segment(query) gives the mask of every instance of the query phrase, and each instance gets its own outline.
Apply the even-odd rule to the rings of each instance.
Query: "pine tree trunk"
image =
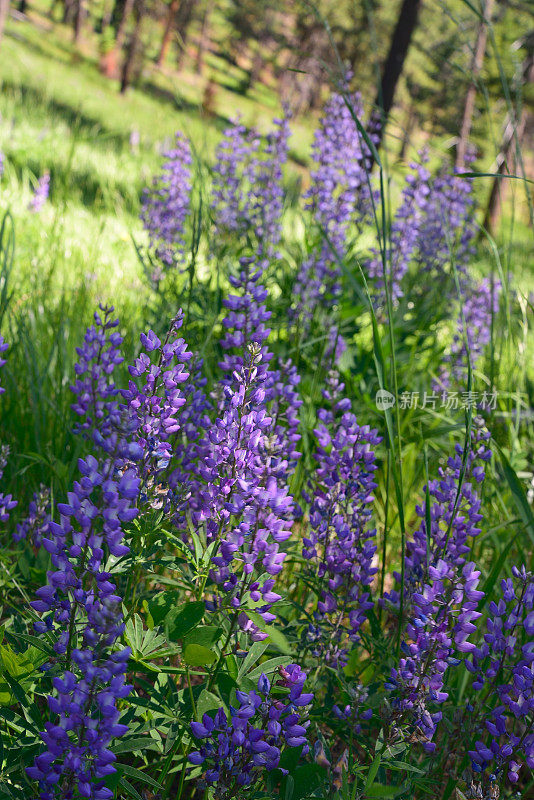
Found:
[[[165,62],[172,37],[173,30],[176,18],[177,11],[180,4],[180,0],[171,0],[168,10],[166,21],[160,49],[157,61],[157,65],[161,68]]]
[[[209,0],[207,1],[203,17],[197,51],[195,67],[198,74],[202,74],[203,68],[204,53],[206,49],[208,41],[209,17],[212,8],[212,4]]]
[[[383,69],[380,87],[375,102],[375,111],[372,116],[369,127],[378,148],[382,140],[386,124],[393,104],[396,88],[402,72],[413,34],[416,28],[419,12],[422,5],[422,0],[403,0],[391,41],[387,58]],[[372,167],[373,158],[370,165]]]
[[[76,9],[76,13],[74,27],[74,42],[77,46],[79,43],[81,38],[82,26],[85,13],[84,0],[77,0]]]
[[[121,18],[117,30],[114,49],[118,52],[122,49],[125,39],[127,22],[134,6],[134,0],[125,0]]]
[[[10,4],[9,0],[0,0],[0,43],[1,43],[3,36],[6,22],[9,11]]]
[[[488,27],[491,23],[494,4],[494,0],[486,0],[483,12],[483,17],[479,24],[476,43],[470,68],[471,81],[466,96],[463,115],[456,152],[456,167],[461,170],[464,166],[467,147],[472,125],[477,88],[477,80],[483,65],[487,43]]]
[[[120,93],[124,94],[128,88],[131,82],[137,57],[140,51],[141,45],[141,29],[143,17],[143,2],[141,1],[135,4],[135,13],[136,19],[134,29],[132,32],[131,38],[126,51],[126,56],[123,65],[122,71]]]
[[[189,30],[197,0],[181,0],[176,16],[175,27],[179,39],[180,47],[177,59],[177,66],[179,69],[184,54]]]
[[[74,20],[76,11],[75,4],[75,0],[65,0],[64,5],[63,19],[62,20],[63,24],[72,24]]]
[[[528,112],[527,108],[523,108],[520,120],[514,125],[514,121],[508,116],[504,131],[502,144],[497,160],[495,172],[499,176],[516,173],[518,168],[523,172],[520,162],[520,153],[527,122]],[[503,183],[505,179],[495,176],[484,216],[483,228],[491,233],[495,231],[500,214],[502,203]],[[522,75],[525,84],[534,83],[534,54],[530,54],[523,63]],[[526,192],[531,191],[526,183]],[[532,207],[529,203],[529,210],[532,215]]]

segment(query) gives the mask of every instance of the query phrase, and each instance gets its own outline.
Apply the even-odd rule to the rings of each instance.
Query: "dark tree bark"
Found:
[[[18,5],[18,11],[22,14],[26,14],[27,6],[27,0],[20,0],[19,4]]]
[[[120,93],[124,94],[130,85],[135,70],[137,59],[141,57],[141,51],[142,47],[141,38],[141,28],[143,20],[144,6],[143,0],[139,0],[134,5],[135,23],[127,49],[122,69]]]
[[[518,166],[518,160],[525,131],[529,112],[524,106],[520,119],[516,122],[508,116],[504,131],[503,140],[497,160],[495,171],[498,177],[508,173],[515,174]],[[506,179],[495,177],[492,186],[483,223],[483,227],[491,233],[494,232],[499,218],[502,202],[503,183]],[[534,83],[534,53],[529,53],[523,63],[522,76],[525,84]],[[526,185],[526,192],[530,191]]]
[[[76,0],[65,0],[64,4],[63,19],[63,23],[68,25],[73,24],[75,18],[76,10]]]
[[[115,32],[117,32],[121,21],[123,17],[124,10],[125,0],[113,0],[112,4],[109,24],[114,28]]]
[[[172,37],[174,27],[176,20],[176,15],[180,4],[180,0],[171,0],[169,5],[160,49],[157,61],[157,65],[161,68],[163,65],[167,56]]]
[[[106,0],[102,14],[100,18],[96,23],[94,29],[97,34],[102,34],[106,28],[110,26],[112,18],[113,10],[113,4]]]
[[[74,41],[77,46],[81,38],[82,26],[85,15],[85,11],[84,0],[77,0],[76,7],[76,11],[74,23]]]
[[[203,67],[204,55],[209,39],[209,19],[212,8],[212,4],[211,0],[208,0],[204,10],[199,38],[195,63],[196,72],[202,75]]]
[[[131,13],[134,8],[135,0],[125,0],[122,10],[122,14],[118,25],[114,48],[118,53],[123,46],[126,33],[126,27]]]
[[[185,50],[190,25],[192,21],[194,12],[197,5],[197,0],[181,0],[176,16],[175,24],[175,28],[179,41],[179,50],[177,60],[177,66],[180,67]]]
[[[0,44],[3,37],[6,20],[9,13],[10,0],[0,0]]]
[[[470,67],[470,83],[466,95],[462,120],[459,137],[456,149],[456,167],[461,170],[465,164],[465,158],[474,115],[477,86],[477,80],[483,66],[487,42],[488,26],[491,22],[494,4],[494,0],[486,0],[484,7],[483,16],[479,23],[476,42]]]
[[[375,102],[375,111],[370,122],[370,131],[373,135],[377,149],[382,141],[384,131],[394,100],[395,93],[398,82],[403,70],[405,61],[413,35],[417,25],[419,12],[422,6],[422,0],[403,0],[391,41],[387,58],[382,73],[381,81]]]

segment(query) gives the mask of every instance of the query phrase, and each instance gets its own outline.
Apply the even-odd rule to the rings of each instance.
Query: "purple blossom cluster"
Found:
[[[396,734],[420,742],[426,752],[434,752],[436,745],[432,740],[442,714],[434,708],[449,699],[444,687],[445,674],[450,666],[457,666],[460,662],[459,656],[474,651],[476,646],[467,639],[476,629],[475,621],[482,615],[477,610],[478,604],[485,594],[477,588],[481,574],[472,562],[465,563],[460,571],[440,558],[436,565],[428,567],[428,580],[419,591],[413,594],[410,618],[406,628],[406,637],[402,643],[403,656],[393,670],[385,688],[390,691],[393,714],[392,726]]]
[[[45,618],[34,624],[37,632],[53,631],[56,637],[54,648],[64,666],[63,676],[52,679],[57,694],[48,697],[50,711],[60,716],[57,723],[46,722],[42,738],[47,748],[28,771],[30,777],[40,782],[42,800],[66,796],[67,787],[74,782],[81,796],[104,800],[113,794],[102,786],[104,778],[112,771],[115,758],[108,748],[111,739],[126,732],[127,728],[118,723],[119,713],[116,703],[130,692],[123,679],[129,650],[113,651],[123,632],[120,604],[110,572],[105,568],[106,554],[118,558],[129,551],[123,540],[122,526],[132,521],[138,513],[134,504],[139,492],[139,481],[131,469],[117,475],[115,461],[112,457],[100,460],[90,456],[78,462],[81,478],[74,483],[67,502],[58,504],[61,521],[48,523],[49,533],[41,542],[50,555],[53,567],[47,574],[47,584],[37,591],[38,599],[31,604]]]
[[[10,513],[17,505],[17,501],[14,500],[11,494],[4,495],[3,493],[0,493],[0,522],[6,522],[9,518]],[[0,479],[2,478],[9,458],[10,450],[8,445],[2,444],[0,447]],[[9,347],[9,344],[5,342],[4,338],[0,334],[0,354],[5,353]],[[6,363],[6,359],[0,355],[0,370]],[[5,388],[0,385],[0,394],[5,393]]]
[[[47,584],[36,592],[38,599],[31,604],[42,617],[35,625],[36,633],[52,632],[61,673],[51,678],[55,692],[47,698],[50,712],[59,718],[56,722],[47,722],[41,736],[46,748],[27,771],[30,778],[39,782],[41,800],[79,796],[100,800],[113,797],[113,792],[104,786],[105,778],[114,771],[115,755],[108,749],[112,739],[125,733],[128,727],[119,722],[118,702],[129,694],[131,687],[126,684],[124,676],[130,652],[128,648],[117,649],[124,628],[121,611],[121,598],[117,595],[108,563],[127,554],[130,550],[123,541],[123,527],[133,521],[138,513],[136,504],[141,483],[134,469],[124,467],[125,460],[135,460],[142,452],[133,440],[132,425],[126,434],[100,422],[103,418],[94,410],[103,408],[117,392],[110,390],[112,370],[118,361],[114,351],[117,343],[108,310],[98,324],[106,327],[107,335],[95,345],[95,328],[88,330],[81,353],[77,375],[91,374],[93,385],[81,381],[75,385],[79,389],[77,411],[85,401],[96,442],[102,445],[103,453],[99,459],[92,455],[78,461],[80,479],[75,481],[66,503],[59,503],[60,522],[48,521],[46,535],[41,531],[42,545],[51,556],[52,568],[47,573]],[[102,381],[103,365],[108,365],[107,377]],[[52,664],[48,663],[43,668],[50,671]]]
[[[141,218],[149,236],[149,246],[165,269],[177,266],[183,262],[185,255],[185,227],[189,215],[192,185],[191,172],[192,159],[190,143],[180,132],[175,135],[175,146],[163,153],[164,161],[161,173],[153,179],[152,186],[143,193]],[[158,273],[153,276],[156,283],[162,274]]]
[[[269,328],[265,326],[272,314],[266,307],[267,291],[260,283],[263,274],[261,268],[256,268],[253,258],[242,257],[238,275],[229,277],[231,285],[238,293],[228,295],[222,303],[228,311],[223,321],[224,334],[220,343],[225,355],[219,366],[223,374],[222,383],[228,385],[234,373],[242,369],[246,356],[246,349],[250,343],[257,345],[261,354],[261,363],[258,367],[257,380],[261,382],[264,393],[264,402],[269,411],[273,423],[262,444],[270,473],[279,478],[286,478],[300,456],[295,447],[300,440],[298,410],[302,403],[298,393],[300,378],[291,360],[283,361],[276,370],[272,368],[273,355],[268,348]]]
[[[453,263],[458,271],[465,271],[469,257],[473,254],[473,244],[476,231],[474,217],[475,203],[471,182],[457,175],[455,171],[445,165],[431,183],[431,190],[426,202],[423,220],[419,228],[418,247],[418,261],[420,269],[436,277],[442,276],[446,267]]]
[[[287,159],[289,131],[289,119],[287,113],[281,118],[273,120],[274,130],[268,134],[263,145],[258,131],[246,128],[238,118],[225,131],[216,152],[216,160],[213,173],[213,185],[212,202],[217,236],[221,239],[221,246],[229,238],[237,237],[242,247],[248,240],[257,248],[256,255],[259,261],[274,258],[277,254],[276,249],[281,237],[281,221],[283,201],[282,168]]]
[[[427,158],[423,153],[420,163],[410,163],[411,171],[406,177],[406,183],[401,196],[401,200],[391,225],[390,244],[385,253],[388,284],[393,305],[403,296],[402,281],[416,255],[425,218],[425,213],[431,194],[430,173],[425,165]],[[375,251],[373,259],[369,262],[368,271],[378,290],[377,303],[381,306],[385,305],[385,287],[381,254]]]
[[[180,411],[186,401],[182,387],[191,375],[184,367],[193,358],[184,339],[178,335],[183,323],[183,314],[181,310],[172,322],[164,342],[151,330],[140,336],[143,349],[129,369],[131,377],[128,388],[121,392],[126,402],[128,424],[136,430],[135,441],[142,455],[136,464],[137,475],[142,479],[141,501],[152,501],[162,473],[169,466],[173,453],[174,439],[180,428]]]
[[[305,754],[308,750],[306,731],[309,724],[305,717],[305,708],[313,701],[313,694],[304,692],[306,675],[296,663],[279,669],[279,678],[272,684],[264,673],[258,680],[257,689],[249,692],[237,691],[238,708],[230,707],[230,720],[223,709],[219,708],[214,717],[205,713],[201,722],[191,722],[191,728],[194,736],[203,741],[199,750],[190,753],[189,758],[192,764],[204,766],[204,778],[207,784],[217,784],[216,797],[222,799],[234,797],[243,788],[256,784],[264,771],[270,771],[278,767],[284,747],[300,747]]]
[[[204,444],[205,456],[198,466],[200,482],[198,500],[192,518],[194,525],[205,524],[209,544],[215,542],[211,563],[210,578],[218,589],[214,594],[214,608],[227,607],[234,610],[234,617],[242,629],[251,633],[253,639],[266,638],[242,611],[235,617],[247,596],[258,606],[255,610],[267,623],[275,620],[270,607],[281,597],[273,591],[276,576],[281,570],[286,554],[279,547],[290,537],[293,501],[285,485],[268,472],[263,455],[263,438],[272,421],[266,412],[264,403],[265,393],[257,376],[261,373],[262,355],[258,344],[251,344],[246,361],[240,372],[235,371],[232,385],[223,387],[222,414],[208,430]]]
[[[360,224],[369,216],[372,206],[369,185],[365,165],[369,152],[355,121],[353,113],[361,120],[363,113],[360,95],[349,95],[343,91],[332,95],[325,107],[319,128],[315,132],[312,148],[313,168],[311,172],[311,185],[305,196],[308,209],[320,232],[320,242],[314,251],[303,262],[295,284],[294,292],[296,299],[292,315],[307,325],[326,298],[330,304],[338,302],[341,292],[341,263],[346,256],[349,244],[350,225]],[[338,338],[337,329],[329,334],[332,342]]]
[[[48,199],[50,187],[50,176],[49,172],[45,172],[39,179],[35,187],[34,192],[29,204],[29,210],[35,213],[39,213]]]
[[[121,337],[114,331],[118,323],[110,318],[113,309],[103,309],[103,317],[95,315],[96,325],[88,330],[82,347],[78,351],[77,381],[73,388],[78,398],[73,408],[84,420],[79,430],[90,430],[103,455],[96,459],[92,454],[78,461],[81,478],[75,482],[66,502],[58,504],[61,522],[48,521],[46,535],[41,527],[42,544],[50,555],[53,567],[47,574],[47,585],[39,589],[32,607],[45,617],[35,624],[37,632],[54,631],[56,639],[54,647],[64,669],[63,677],[53,677],[55,694],[48,697],[50,711],[59,716],[59,723],[47,722],[41,738],[47,747],[27,773],[40,783],[42,800],[78,795],[103,800],[114,795],[102,782],[113,770],[114,756],[108,748],[112,739],[126,732],[127,727],[119,723],[118,702],[131,691],[123,680],[130,649],[116,649],[124,629],[120,602],[106,560],[118,559],[130,552],[123,540],[123,529],[137,517],[141,485],[154,463],[169,459],[168,440],[178,429],[176,415],[183,403],[179,387],[188,376],[182,366],[190,357],[183,339],[175,337],[183,319],[179,314],[164,345],[152,331],[140,337],[145,349],[130,369],[132,377],[144,379],[140,388],[132,381],[123,393],[127,403],[120,403],[111,372],[122,360],[118,353]],[[152,363],[148,353],[158,352],[157,363]]]
[[[48,487],[41,485],[38,492],[34,493],[32,501],[30,501],[27,515],[21,522],[17,523],[13,537],[15,541],[28,540],[37,548],[41,547],[43,537],[49,535],[49,525],[51,521],[51,493]]]
[[[523,568],[512,567],[513,578],[504,579],[501,583],[501,597],[489,603],[483,644],[473,650],[472,661],[466,661],[466,667],[474,674],[473,688],[482,694],[472,710],[468,723],[475,740],[469,753],[473,771],[479,774],[489,769],[494,777],[506,773],[511,783],[517,783],[522,761],[530,769],[534,769],[534,577]]]
[[[120,349],[124,339],[116,329],[119,323],[117,319],[113,319],[114,308],[101,305],[94,315],[94,325],[87,329],[82,346],[76,348],[78,359],[75,365],[76,382],[70,387],[77,400],[70,406],[80,419],[75,428],[76,432],[91,436],[100,445],[114,431],[121,425],[117,399],[119,393],[113,377],[114,369],[124,361]]]
[[[484,482],[485,472],[484,466],[491,458],[492,452],[486,445],[491,436],[478,416],[473,422],[470,447],[465,458],[463,448],[459,443],[455,447],[455,455],[448,458],[446,467],[438,467],[439,478],[430,480],[424,488],[428,495],[428,501],[416,506],[416,512],[421,521],[413,536],[407,543],[405,561],[405,601],[408,605],[413,592],[418,591],[427,580],[429,567],[434,566],[441,560],[458,569],[462,567],[471,548],[473,540],[480,532],[479,524],[482,520],[480,497],[476,487]],[[400,601],[399,593],[394,590],[384,595],[387,601],[398,606]],[[397,581],[401,580],[401,574],[395,571],[394,575]],[[430,521],[431,528],[427,529],[427,515]]]
[[[308,639],[313,645],[315,654],[324,658],[335,666],[344,666],[347,656],[346,641],[357,641],[359,630],[366,618],[366,612],[373,607],[368,588],[377,570],[373,565],[376,531],[370,528],[374,487],[373,474],[376,469],[374,449],[382,439],[368,426],[359,426],[355,416],[350,411],[350,401],[342,396],[344,385],[333,373],[329,379],[328,389],[324,391],[325,399],[331,403],[331,410],[321,409],[318,413],[320,424],[315,430],[318,446],[315,453],[316,469],[305,497],[310,503],[309,528],[303,539],[303,554],[315,571],[320,591],[320,598],[314,613],[315,621],[308,629]]]
[[[469,361],[474,368],[491,339],[492,320],[498,312],[501,287],[500,282],[487,280],[477,281],[464,272],[460,277],[461,306],[457,322],[457,329],[449,351],[446,353],[439,377],[435,385],[439,389],[447,389],[453,380],[456,384],[466,382]]]

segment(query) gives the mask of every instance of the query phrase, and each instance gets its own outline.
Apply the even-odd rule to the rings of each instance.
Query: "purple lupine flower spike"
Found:
[[[296,302],[292,313],[306,327],[320,305],[328,298],[328,304],[336,304],[341,295],[341,269],[338,261],[346,255],[349,227],[351,223],[361,224],[369,215],[371,208],[371,201],[365,169],[365,161],[368,154],[367,146],[363,140],[343,94],[338,93],[332,95],[324,110],[320,126],[315,132],[312,154],[314,165],[311,174],[311,186],[306,195],[307,206],[320,230],[321,241],[316,251],[305,260],[296,281],[295,290]],[[334,323],[332,329],[328,334],[332,345],[335,341],[339,347],[338,356],[343,351],[343,344],[337,331],[337,327]],[[360,96],[356,94],[349,97],[357,116],[361,118],[363,112]]]
[[[430,530],[427,531],[427,513],[426,502],[416,506],[416,512],[421,521],[413,536],[407,543],[405,563],[405,607],[409,609],[410,599],[414,591],[418,591],[428,578],[428,567],[437,563],[440,559],[458,568],[462,568],[474,538],[480,534],[479,524],[482,520],[480,495],[476,487],[483,483],[485,475],[484,465],[491,459],[492,451],[486,446],[491,436],[480,417],[473,419],[473,429],[471,433],[471,442],[467,456],[462,484],[459,490],[464,454],[462,445],[456,444],[455,455],[448,458],[446,467],[439,467],[439,477],[429,481],[428,490],[430,501]],[[398,591],[393,590],[383,597],[398,608],[400,599]],[[395,579],[400,582],[400,573],[394,572]]]
[[[410,164],[412,172],[406,176],[406,184],[403,190],[400,204],[397,210],[391,226],[391,245],[387,253],[388,282],[393,304],[397,303],[399,299],[403,295],[402,282],[415,255],[430,193],[430,173],[425,166],[427,158],[423,152],[420,164],[414,163]],[[374,279],[378,289],[377,304],[384,307],[385,302],[382,258],[379,253],[374,252],[374,257],[369,264],[369,276]]]
[[[0,522],[6,522],[9,518],[9,514],[17,505],[17,501],[13,500],[12,494],[5,495],[0,492]],[[0,446],[0,479],[2,478],[10,453],[10,447],[4,444]],[[1,354],[6,352],[10,345],[5,342],[4,338],[0,335],[0,369],[6,364],[6,359],[1,356]],[[0,386],[0,394],[5,393],[5,388]]]
[[[473,687],[481,695],[466,723],[472,728],[473,722],[476,727],[472,732],[474,745],[469,754],[473,771],[479,775],[489,769],[494,776],[505,774],[511,783],[517,783],[522,762],[530,769],[534,769],[534,732],[532,728],[532,717],[534,710],[534,576],[523,567],[513,566],[512,577],[501,581],[501,598],[489,602],[484,642],[473,651],[472,658],[466,665],[474,675]]]
[[[185,227],[190,211],[190,202],[192,185],[191,172],[192,159],[190,144],[186,137],[178,132],[175,137],[175,147],[164,152],[164,162],[161,174],[155,177],[151,187],[143,193],[141,218],[149,236],[150,247],[165,269],[177,266],[183,262],[185,251]]]
[[[287,112],[282,118],[274,120],[274,131],[268,134],[264,146],[257,130],[247,130],[238,118],[224,131],[222,140],[217,149],[214,173],[212,204],[215,219],[216,233],[222,245],[229,236],[238,237],[243,244],[252,238],[256,249],[256,260],[263,266],[271,259],[277,257],[277,246],[281,237],[281,225],[283,193],[282,180],[282,167],[287,159],[289,131],[289,118]]]
[[[50,514],[51,508],[51,493],[48,487],[41,485],[38,492],[34,493],[32,501],[29,503],[28,514],[25,519],[17,524],[13,537],[15,541],[19,541],[23,539],[30,540],[33,545],[38,548],[41,547],[43,537],[49,536],[49,527],[52,519]]]
[[[475,651],[475,646],[468,638],[476,629],[475,621],[482,615],[476,609],[484,594],[477,588],[481,574],[472,562],[466,563],[460,571],[455,567],[440,559],[435,566],[430,566],[428,572],[428,582],[423,585],[421,591],[414,593],[405,637],[401,646],[403,656],[392,670],[385,688],[389,690],[393,712],[392,727],[397,735],[415,737],[426,752],[433,752],[436,747],[433,737],[443,714],[437,709],[449,696],[444,688],[445,675],[449,667],[459,665],[462,655]]]
[[[104,439],[120,426],[120,414],[117,401],[118,391],[113,376],[114,369],[124,361],[120,351],[123,339],[116,329],[119,323],[117,319],[113,319],[114,308],[101,305],[94,315],[95,324],[87,329],[82,346],[75,348],[79,359],[75,365],[76,382],[70,388],[76,396],[76,400],[71,407],[80,418],[75,427],[76,432]]]
[[[460,273],[461,308],[458,315],[457,328],[449,351],[446,355],[439,376],[434,385],[435,390],[446,391],[452,383],[466,385],[468,369],[468,358],[470,358],[472,369],[476,366],[490,340],[492,319],[498,312],[501,283],[497,280],[492,283],[486,278],[479,282],[466,273]]]
[[[29,204],[29,210],[37,214],[41,211],[49,196],[50,182],[50,176],[49,172],[45,172],[39,179],[35,188],[33,196]]]
[[[323,587],[314,615],[317,622],[308,629],[308,640],[314,644],[314,653],[336,666],[346,664],[347,646],[358,639],[358,632],[366,617],[366,612],[373,607],[367,588],[377,570],[373,565],[376,531],[369,526],[375,484],[372,476],[376,468],[374,449],[381,439],[369,426],[359,426],[354,415],[350,411],[350,402],[342,396],[344,386],[335,374],[331,374],[324,395],[332,404],[332,410],[321,409],[318,414],[320,423],[315,432],[319,444],[314,455],[317,466],[306,493],[310,502],[310,530],[303,540],[303,554],[314,568]]]
[[[201,444],[205,457],[199,465],[199,496],[191,503],[193,524],[206,524],[208,542],[218,542],[211,559],[212,567],[210,577],[214,585],[214,607],[225,607],[237,613],[248,593],[254,602],[264,602],[255,610],[269,623],[274,619],[271,609],[280,596],[273,591],[276,576],[281,570],[285,555],[279,547],[290,535],[293,501],[285,485],[269,472],[264,456],[264,441],[272,422],[265,409],[265,392],[262,385],[262,356],[260,344],[250,344],[244,365],[240,371],[235,370],[233,384],[224,387],[218,418],[205,434],[205,440]],[[256,639],[266,638],[242,611],[239,617],[239,625]]]
[[[213,716],[204,714],[201,722],[191,722],[193,736],[202,741],[200,748],[189,755],[190,763],[204,767],[203,776],[207,784],[216,785],[216,796],[220,799],[234,797],[239,789],[257,786],[264,772],[278,768],[284,747],[301,747],[303,755],[309,751],[306,732],[310,722],[306,718],[306,707],[312,702],[313,694],[303,692],[306,675],[297,664],[291,664],[281,668],[272,688],[289,690],[288,694],[280,696],[271,693],[271,682],[266,675],[261,674],[256,689],[249,692],[237,691],[238,708],[230,707],[230,720],[221,706]]]

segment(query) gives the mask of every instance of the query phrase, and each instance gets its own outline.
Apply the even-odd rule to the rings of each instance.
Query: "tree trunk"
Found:
[[[2,40],[6,21],[9,11],[10,4],[9,0],[0,0],[0,43]]]
[[[136,62],[141,46],[141,29],[144,9],[142,0],[135,4],[135,25],[127,48],[126,55],[123,65],[122,71],[120,93],[124,94],[128,88],[131,82]]]
[[[109,0],[106,0],[102,14],[98,23],[95,27],[95,33],[101,34],[110,26],[112,18],[113,11],[113,7]]]
[[[514,121],[508,116],[503,135],[503,140],[499,154],[497,158],[495,171],[498,176],[515,173],[520,157],[521,146],[525,131],[529,111],[524,107],[519,121],[514,128]],[[491,233],[494,232],[499,218],[502,202],[503,178],[495,177],[492,186],[482,227]],[[534,82],[534,54],[530,54],[525,60],[523,66],[523,79],[526,84]],[[526,191],[531,191],[525,183]],[[529,203],[529,211],[532,207]]]
[[[18,11],[22,14],[26,14],[27,6],[27,0],[20,0],[18,7]]]
[[[112,5],[111,9],[110,22],[109,24],[114,28],[116,36],[123,15],[125,0],[112,0]]]
[[[175,27],[179,39],[180,47],[177,59],[177,67],[179,68],[184,54],[188,35],[189,27],[191,23],[197,0],[181,0],[176,16]]]
[[[177,11],[180,4],[180,0],[171,0],[168,10],[165,26],[160,49],[157,61],[157,65],[161,68],[165,62],[172,37],[173,30],[176,18]]]
[[[204,53],[206,49],[208,41],[209,16],[211,12],[212,3],[208,0],[204,12],[197,50],[195,67],[198,74],[202,74],[203,68]]]
[[[82,25],[85,15],[84,0],[77,0],[76,9],[76,13],[74,27],[74,42],[77,46],[81,39]]]
[[[134,7],[134,0],[125,0],[120,21],[118,25],[114,48],[117,53],[122,49],[124,43],[128,19]]]
[[[405,159],[406,151],[410,143],[411,136],[415,127],[417,119],[414,99],[412,98],[409,106],[407,119],[404,128],[400,152],[397,159],[401,162]]]
[[[392,38],[387,58],[384,66],[380,85],[375,102],[375,111],[372,116],[369,127],[378,149],[382,140],[384,131],[393,103],[397,84],[402,72],[413,34],[417,24],[418,16],[423,0],[403,0]],[[371,159],[371,168],[374,159]]]
[[[72,24],[74,21],[76,11],[75,0],[65,0],[64,5],[63,19],[62,20],[63,24]]]
[[[482,68],[486,49],[488,30],[488,26],[491,22],[494,4],[494,0],[486,0],[484,5],[483,16],[479,24],[476,43],[470,67],[470,77],[471,81],[466,94],[463,116],[456,151],[456,167],[461,170],[464,166],[467,147],[472,125],[477,88],[477,80]]]

